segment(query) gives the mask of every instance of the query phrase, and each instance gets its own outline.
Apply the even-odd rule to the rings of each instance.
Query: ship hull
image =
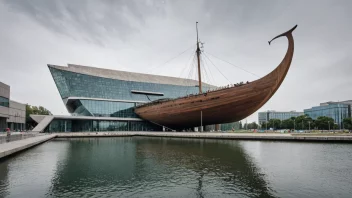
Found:
[[[285,56],[281,63],[270,73],[262,78],[247,84],[225,88],[198,95],[185,97],[155,104],[145,105],[136,108],[134,112],[144,119],[160,125],[166,126],[173,129],[188,128],[192,127],[233,122],[241,120],[252,114],[265,104],[270,99],[280,86],[284,79],[290,67],[294,50],[294,43],[292,35],[292,32],[296,27],[274,38],[273,40],[284,35],[288,38],[288,48]]]

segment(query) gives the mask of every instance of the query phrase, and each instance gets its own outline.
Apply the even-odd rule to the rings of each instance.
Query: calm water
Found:
[[[127,137],[125,138],[101,138],[61,140],[56,140],[48,142],[10,158],[0,161],[0,197],[139,197],[352,197],[352,144],[303,143],[215,140],[175,139],[159,138]]]

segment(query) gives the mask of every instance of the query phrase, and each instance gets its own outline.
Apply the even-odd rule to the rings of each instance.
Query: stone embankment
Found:
[[[234,139],[243,140],[261,140],[284,141],[323,141],[346,142],[352,142],[352,136],[348,135],[331,135],[317,134],[303,135],[298,134],[292,135],[293,134],[270,133],[213,133],[205,132],[207,133],[191,132],[80,132],[78,133],[56,133],[57,137],[67,138],[82,137],[110,137],[133,136],[161,137],[187,138],[194,138],[217,139],[229,139],[236,140]]]
[[[352,142],[352,136],[350,135],[338,134],[334,135],[314,134],[304,135],[296,134],[264,133],[216,133],[176,132],[79,132],[77,133],[61,133],[43,134],[39,135],[25,139],[15,141],[11,141],[6,143],[0,144],[0,159],[15,153],[29,148],[54,138],[73,138],[96,137],[130,137],[134,136],[155,137],[182,138],[190,138],[213,139],[245,140],[259,140],[282,141],[295,141],[318,142]]]

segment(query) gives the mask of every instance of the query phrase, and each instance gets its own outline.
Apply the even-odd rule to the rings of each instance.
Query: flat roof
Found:
[[[87,116],[81,116],[63,115],[42,115],[30,114],[30,117],[37,122],[39,122],[45,118],[46,117],[51,117],[54,119],[73,120],[96,120],[113,121],[144,121],[143,119],[137,118],[133,118],[115,117],[105,117]]]
[[[106,69],[88,66],[77,65],[73,64],[68,64],[68,66],[61,66],[48,64],[48,67],[54,68],[60,70],[83,74],[100,77],[114,79],[127,81],[142,82],[161,84],[165,84],[183,86],[194,86],[198,85],[198,81],[190,79],[173,77],[159,75],[145,74],[141,73],[131,72],[116,70]],[[202,85],[208,87],[215,88],[216,86],[205,83],[202,83]]]

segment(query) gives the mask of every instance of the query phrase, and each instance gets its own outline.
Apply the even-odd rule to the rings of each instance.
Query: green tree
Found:
[[[32,106],[27,104],[26,107],[26,119],[27,127],[30,128],[35,126],[36,124],[36,122],[30,118],[31,113],[32,114],[39,115],[52,115],[52,113],[47,109],[41,106]]]
[[[343,121],[343,126],[345,129],[352,130],[352,118],[344,118]]]
[[[258,129],[259,127],[257,123],[256,122],[252,122],[251,125],[252,125],[251,128],[254,129]]]
[[[252,122],[252,123],[247,124],[248,129],[257,129],[258,128],[258,124],[256,122]]]
[[[281,124],[281,128],[284,129],[293,129],[294,127],[294,120],[292,119],[285,119],[287,120],[283,120]]]
[[[309,129],[309,124],[311,129],[314,128],[314,122],[312,118],[307,115],[302,115],[295,118],[295,126],[296,126],[295,128],[299,130],[305,130]]]
[[[338,124],[334,123],[333,128],[333,129],[337,130],[341,128],[340,127]]]
[[[247,124],[246,122],[243,126],[243,129],[247,129]]]
[[[267,122],[262,122],[261,127],[262,130],[266,130],[267,124]]]
[[[330,125],[330,129],[334,129],[334,120],[332,118],[324,116],[322,116],[318,117],[315,121],[315,127],[316,125],[317,129],[324,130],[328,130]]]
[[[268,128],[279,129],[281,129],[281,120],[279,119],[270,119],[268,123]]]

